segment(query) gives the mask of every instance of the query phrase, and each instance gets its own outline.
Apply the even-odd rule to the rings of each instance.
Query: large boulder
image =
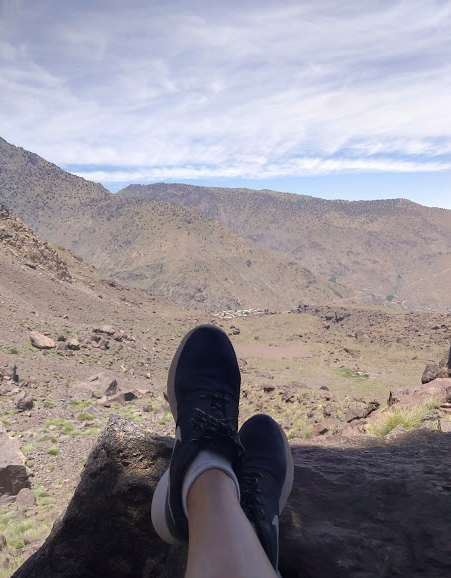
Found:
[[[387,402],[390,407],[395,404],[399,404],[405,406],[418,406],[424,404],[430,399],[434,399],[443,403],[448,401],[449,393],[451,389],[451,378],[437,378],[434,381],[411,388],[403,388],[391,391],[390,392]]]
[[[39,349],[50,349],[55,348],[56,344],[54,340],[36,331],[31,332],[29,337],[32,345],[33,346]]]
[[[451,534],[451,494],[449,490],[449,454],[451,447],[451,435],[438,432],[420,431],[398,436],[392,442],[366,437],[341,442],[339,446],[323,444],[319,446],[305,444],[293,448],[295,471],[293,490],[281,519],[280,570],[284,578],[326,577],[331,578],[411,578],[417,576],[448,578],[451,565],[449,541]],[[157,537],[150,520],[151,500],[158,480],[168,466],[173,440],[153,436],[136,424],[114,415],[88,459],[78,487],[62,519],[56,524],[44,545],[14,574],[14,578],[157,578],[183,578],[187,549],[171,547]]]
[[[426,384],[434,380],[438,377],[440,370],[439,366],[434,363],[432,363],[427,365],[423,373],[422,378],[422,384]]]
[[[28,476],[28,471],[25,465],[25,459],[19,448],[17,441],[9,437],[0,421],[0,496],[5,494],[14,495],[18,494],[22,488],[29,488],[30,484]]]

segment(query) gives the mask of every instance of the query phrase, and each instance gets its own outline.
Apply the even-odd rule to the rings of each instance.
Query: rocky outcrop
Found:
[[[8,210],[4,205],[0,205],[0,244],[15,256],[20,257],[24,265],[33,269],[39,268],[50,272],[63,281],[71,282],[72,278],[67,268],[67,264],[61,259],[56,251],[47,243],[42,242],[25,224]]]
[[[449,541],[451,533],[451,499],[448,460],[451,443],[451,435],[427,431],[421,431],[399,437],[393,442],[364,437],[335,446],[331,445],[312,446],[304,444],[293,448],[295,475],[293,490],[281,520],[281,573],[284,578],[375,578],[426,576],[436,578],[448,577],[451,564]],[[138,425],[115,416],[111,420],[88,459],[78,487],[66,512],[42,547],[14,574],[14,578],[131,578],[182,578],[187,549],[170,547],[158,538],[151,525],[150,509],[153,492],[170,459],[172,440],[153,436]]]
[[[0,496],[5,494],[16,495],[23,488],[29,488],[30,484],[24,458],[19,449],[18,445],[6,432],[0,421]]]

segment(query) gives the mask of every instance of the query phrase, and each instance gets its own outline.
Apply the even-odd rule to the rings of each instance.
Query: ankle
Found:
[[[212,501],[218,504],[218,500],[232,504],[233,503],[239,504],[239,498],[235,482],[228,474],[221,470],[216,469],[210,469],[201,474],[194,482],[191,487],[187,497],[188,510],[196,508],[201,504],[205,506],[208,502]]]

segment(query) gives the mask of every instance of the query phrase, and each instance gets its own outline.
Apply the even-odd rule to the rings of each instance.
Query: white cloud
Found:
[[[409,172],[450,170],[451,118],[449,111],[451,87],[451,2],[426,0],[339,2],[233,2],[217,4],[202,2],[187,4],[173,0],[161,5],[141,0],[126,3],[121,0],[67,3],[50,0],[5,0],[0,9],[0,134],[15,144],[21,145],[61,165],[90,165],[77,171],[90,179],[112,182],[223,176],[264,177],[374,171]]]
[[[98,182],[121,183],[133,181],[143,183],[168,179],[203,179],[211,176],[235,178],[254,178],[263,179],[288,176],[311,176],[338,173],[368,172],[375,173],[380,172],[403,173],[434,172],[447,171],[451,170],[451,163],[432,162],[418,163],[406,161],[379,160],[373,159],[334,159],[312,158],[298,158],[285,163],[263,165],[258,163],[235,166],[185,166],[153,167],[125,170],[98,170],[74,171],[76,175]]]

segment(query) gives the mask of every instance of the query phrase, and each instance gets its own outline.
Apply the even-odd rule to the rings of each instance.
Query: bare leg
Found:
[[[189,547],[187,569],[185,578],[278,578],[267,557],[252,527],[238,502],[235,484],[222,470],[211,469],[199,476],[193,484],[188,495]]]

